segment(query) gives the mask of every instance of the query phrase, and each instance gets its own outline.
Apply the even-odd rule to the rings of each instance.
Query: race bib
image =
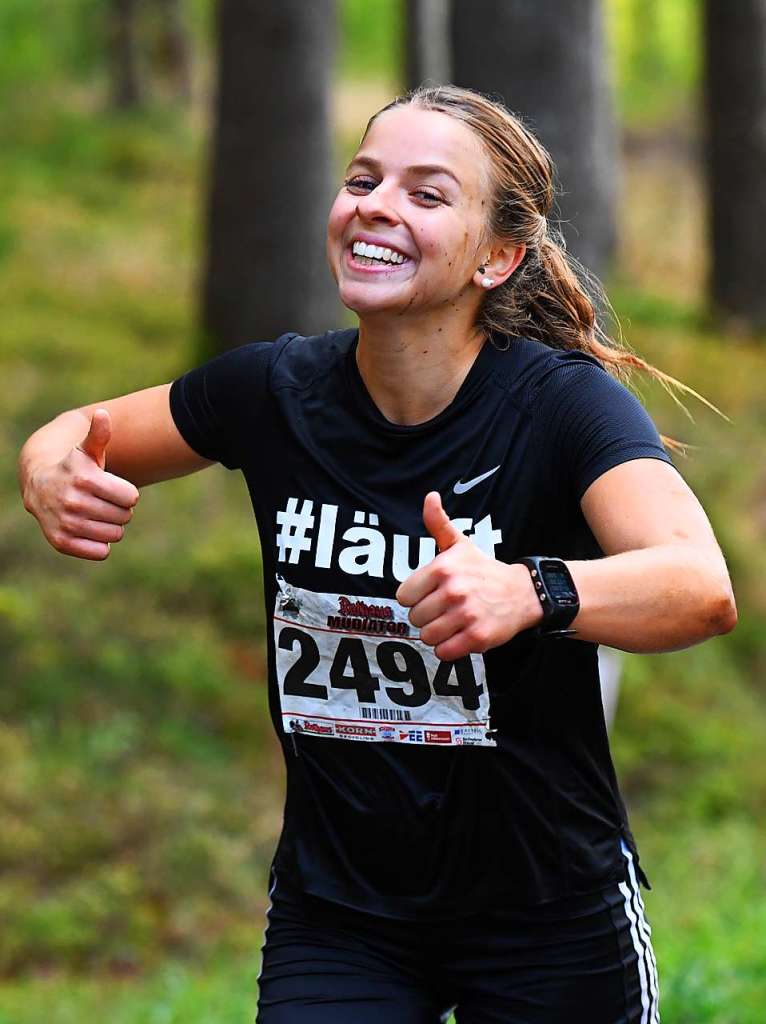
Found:
[[[494,736],[489,730],[489,705],[483,656],[475,653],[453,662],[440,661],[407,619],[407,610],[393,599],[363,598],[315,592],[293,587],[279,576],[274,615],[276,667],[284,732],[298,732],[338,739],[441,745],[496,746]]]

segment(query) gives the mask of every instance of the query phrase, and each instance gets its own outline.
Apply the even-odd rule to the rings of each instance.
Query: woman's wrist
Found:
[[[25,447],[20,453],[17,466],[17,475],[18,483],[24,506],[27,511],[32,512],[32,498],[35,488],[34,476],[40,467],[39,463]]]
[[[518,563],[512,563],[507,566],[510,578],[510,585],[518,603],[521,624],[519,627],[518,632],[537,626],[543,620],[543,612],[528,569],[525,565]]]

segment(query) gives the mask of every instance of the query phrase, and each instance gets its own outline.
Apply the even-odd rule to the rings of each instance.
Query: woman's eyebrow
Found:
[[[407,172],[418,174],[439,174],[449,176],[455,181],[458,186],[462,187],[460,181],[452,171],[445,167],[434,164],[428,164],[424,165],[414,165],[407,168]]]
[[[460,188],[462,186],[461,182],[453,172],[446,167],[436,164],[421,164],[417,165],[412,165],[405,168],[405,173],[418,175],[427,174],[433,175],[438,174],[445,175],[451,177]],[[380,172],[380,163],[375,158],[364,156],[356,156],[348,166],[361,165],[367,167],[373,171]]]

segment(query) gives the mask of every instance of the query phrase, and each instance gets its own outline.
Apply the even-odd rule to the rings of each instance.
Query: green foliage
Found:
[[[0,95],[9,96],[13,90],[27,91],[31,83],[38,87],[54,79],[82,79],[92,72],[98,61],[99,37],[103,30],[105,5],[97,0],[44,0],[40,3],[30,4],[24,0],[1,0],[0,5],[0,35],[3,59],[0,63]]]
[[[17,110],[34,111],[39,101],[51,98],[63,83],[94,88],[104,106],[107,95],[109,3],[104,0],[45,0],[33,5],[26,0],[0,0],[0,97]],[[399,79],[403,34],[403,0],[379,0],[374,4],[361,0],[338,0],[338,66],[341,73],[359,79]],[[183,10],[194,47],[196,60],[201,66],[209,62],[213,31],[214,0],[184,0]],[[152,4],[139,5],[137,23],[141,55],[145,64],[151,65],[159,26],[157,11]],[[154,88],[154,104],[159,99]]]
[[[656,129],[669,119],[678,119],[679,112],[686,117],[695,104],[694,92],[699,86],[701,55],[700,20],[703,6],[697,0],[609,0],[605,6],[612,50],[617,103],[620,116],[630,126],[641,130]]]
[[[53,100],[62,87],[69,91],[76,85],[79,102],[101,108],[106,104],[109,61],[109,23],[111,0],[44,0],[31,4],[25,0],[0,0],[0,95],[6,112],[9,107],[19,113],[34,113],[39,103]],[[203,66],[208,60],[212,34],[212,16],[215,0],[182,0],[182,12],[197,62]],[[144,68],[162,64],[158,40],[161,21],[158,4],[138,3],[137,8],[137,31],[140,59]],[[162,99],[161,83],[152,81],[153,103]]]
[[[378,79],[398,80],[403,59],[404,7],[403,0],[380,0],[372,4],[367,0],[342,0],[339,4],[340,28],[339,74],[354,79]]]

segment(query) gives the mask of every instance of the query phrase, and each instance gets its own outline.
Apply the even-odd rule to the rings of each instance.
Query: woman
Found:
[[[24,501],[57,551],[83,558],[104,559],[130,520],[142,485],[221,463],[246,475],[261,536],[269,630],[269,703],[288,766],[285,824],[274,862],[258,1016],[260,1022],[437,1022],[454,1010],[460,1024],[586,1020],[593,1024],[658,1021],[656,968],[637,884],[643,877],[612,769],[599,694],[597,644],[644,652],[682,648],[733,628],[737,615],[726,566],[703,510],[674,467],[640,403],[604,369],[646,364],[611,344],[596,328],[593,307],[547,227],[553,196],[551,160],[533,136],[501,106],[467,90],[440,86],[397,99],[372,119],[329,215],[327,253],[342,301],[359,315],[360,329],[242,346],[168,384],[64,413],[30,438],[19,461]]]

